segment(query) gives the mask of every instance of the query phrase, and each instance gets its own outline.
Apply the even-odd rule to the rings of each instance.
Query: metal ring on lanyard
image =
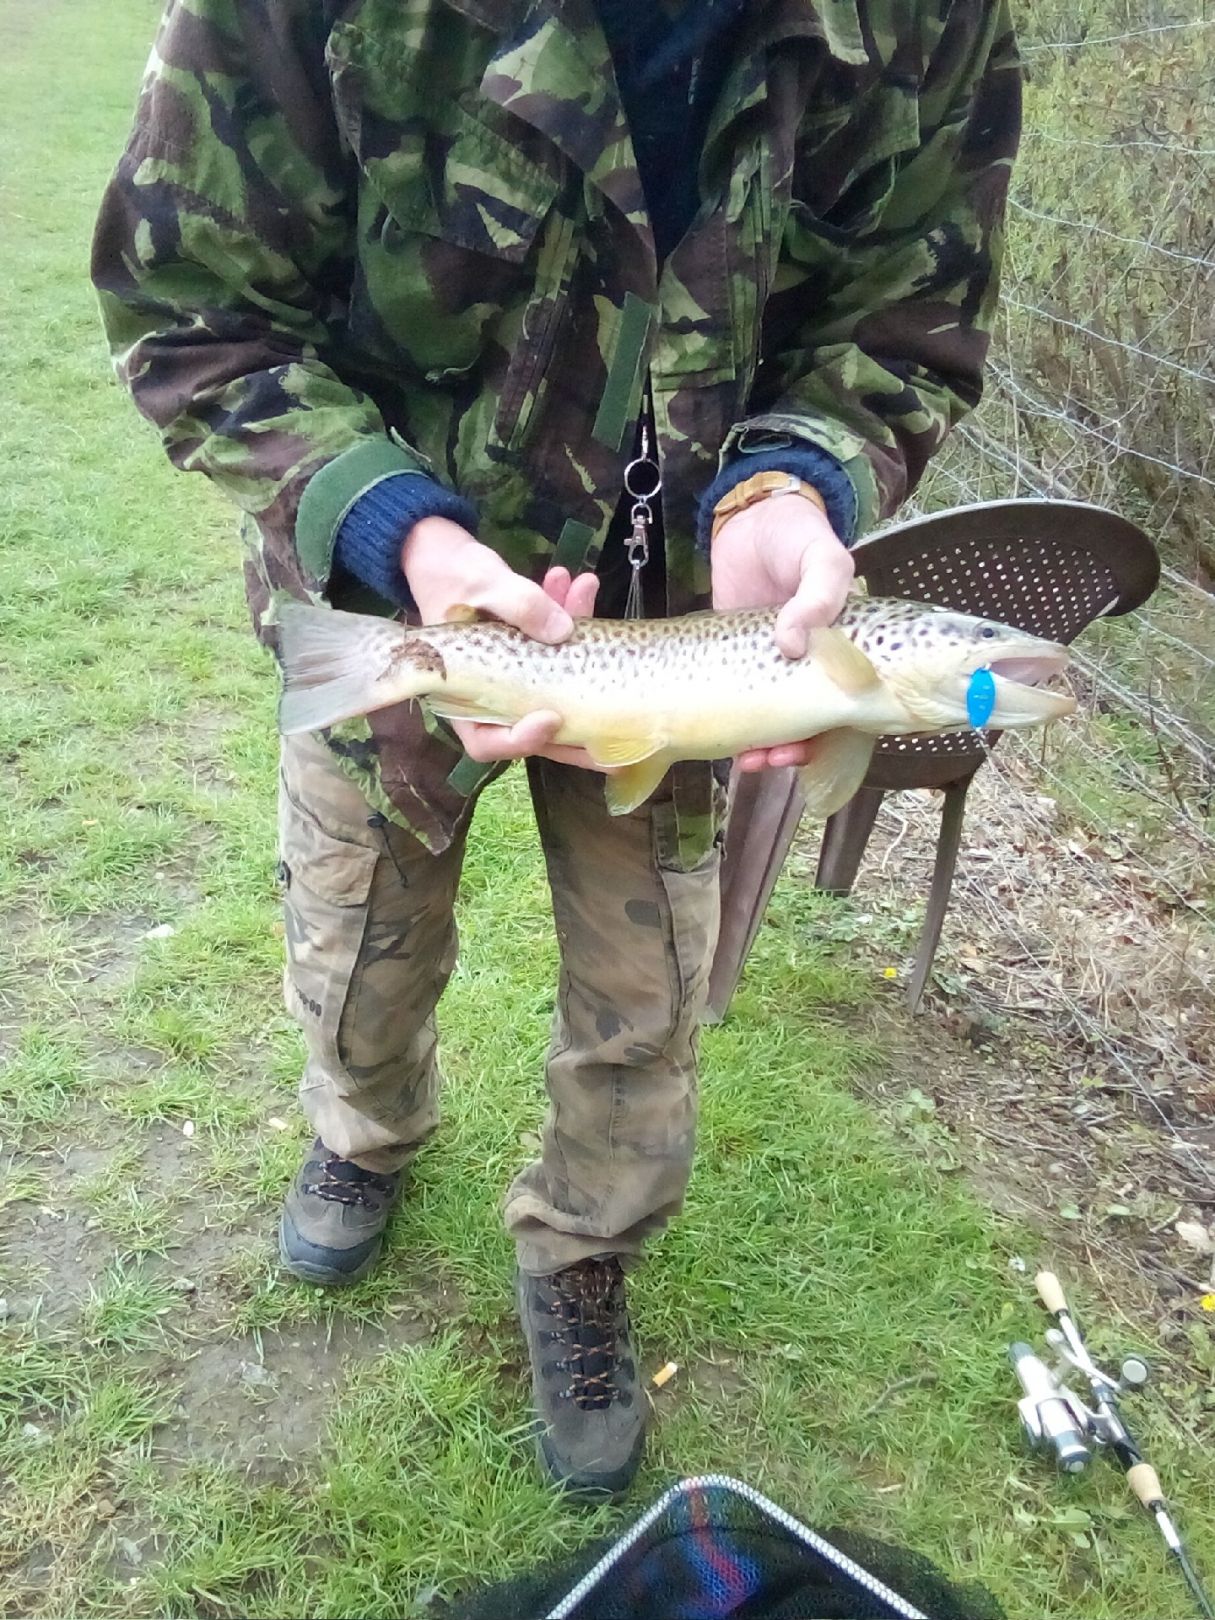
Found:
[[[625,491],[636,503],[648,505],[661,491],[662,483],[660,467],[650,454],[649,435],[648,428],[643,428],[642,435],[641,454],[626,465],[623,477]],[[652,476],[653,484],[651,489],[639,489],[634,487],[638,471],[647,468]]]
[[[641,572],[649,559],[649,534],[654,515],[651,503],[661,492],[662,482],[660,466],[651,453],[649,425],[642,423],[640,454],[626,465],[623,477],[624,490],[634,500],[629,519],[632,527],[626,550],[632,571],[625,611],[626,618],[639,618],[642,612]]]

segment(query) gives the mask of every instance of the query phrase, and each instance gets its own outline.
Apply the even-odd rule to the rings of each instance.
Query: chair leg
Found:
[[[914,1012],[918,1009],[934,960],[950,895],[960,845],[966,798],[974,773],[946,788],[935,858],[931,889],[907,996],[909,1009]]]
[[[885,791],[863,786],[846,805],[827,820],[821,845],[815,885],[818,889],[841,895],[850,894]]]

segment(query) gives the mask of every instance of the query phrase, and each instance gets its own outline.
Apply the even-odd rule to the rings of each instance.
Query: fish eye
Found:
[[[986,639],[990,639],[995,637],[997,632],[993,626],[988,625],[984,625],[980,632],[981,636]]]

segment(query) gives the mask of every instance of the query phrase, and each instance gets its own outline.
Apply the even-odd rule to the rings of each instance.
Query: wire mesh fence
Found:
[[[1025,134],[1009,209],[1006,271],[984,402],[937,458],[915,498],[918,512],[1019,495],[1088,500],[1119,510],[1151,533],[1165,561],[1160,590],[1134,617],[1093,627],[1076,648],[1074,678],[1083,713],[1046,744],[1005,740],[976,783],[955,904],[983,972],[970,975],[969,993],[1047,1024],[1167,1137],[1195,1197],[1215,1180],[1215,925],[1215,164],[1215,19],[1198,0],[1027,0],[1017,19],[1027,71]],[[886,803],[883,879],[922,895],[934,822],[931,808],[910,796]]]
[[[1078,662],[1092,713],[1134,721],[1123,747],[1103,751],[1102,768],[1167,815],[1168,823],[1210,850],[1215,792],[1215,364],[1215,119],[1215,22],[1200,0],[1165,6],[1160,0],[1033,0],[1019,22],[1028,74],[1025,133],[1009,210],[1007,269],[985,400],[931,469],[917,496],[920,510],[1016,495],[1054,496],[1108,504],[1145,526],[1166,561],[1161,588],[1134,620],[1086,635]]]

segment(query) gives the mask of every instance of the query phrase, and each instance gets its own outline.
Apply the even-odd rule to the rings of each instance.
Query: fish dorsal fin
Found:
[[[469,624],[479,622],[494,622],[494,615],[488,613],[467,603],[460,602],[450,605],[443,616],[443,622],[449,624]]]
[[[850,695],[868,691],[880,684],[878,672],[868,657],[843,631],[828,626],[812,630],[809,635],[808,656],[815,660],[833,683],[842,691]]]
[[[605,798],[610,814],[616,816],[629,813],[650,797],[670,768],[671,760],[669,754],[659,753],[621,769],[605,778]]]
[[[584,745],[596,764],[607,767],[618,768],[628,767],[648,759],[662,749],[666,741],[664,737],[651,733],[622,734],[615,733],[608,735],[594,736],[587,738]]]
[[[846,804],[861,786],[868,769],[876,741],[874,737],[853,728],[839,728],[822,734],[813,740],[813,752],[810,762],[799,770],[799,776],[806,799],[806,807],[812,816],[825,817],[832,815]]]

